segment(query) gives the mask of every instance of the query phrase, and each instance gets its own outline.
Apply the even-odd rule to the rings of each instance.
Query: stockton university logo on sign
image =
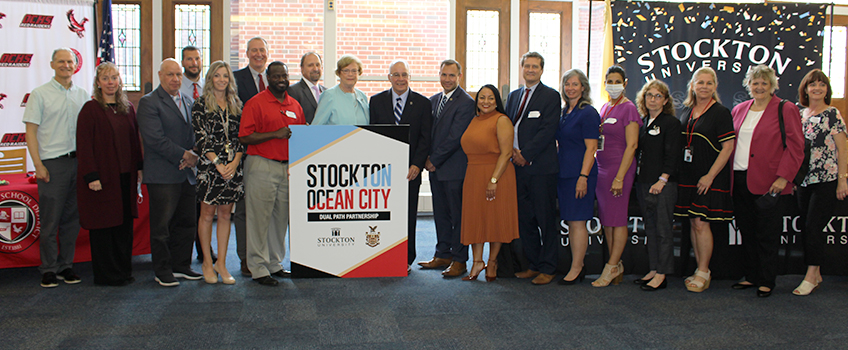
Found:
[[[805,74],[815,68],[821,68],[822,46],[821,32],[824,27],[825,5],[780,3],[770,4],[732,4],[644,2],[613,1],[612,5],[613,25],[613,39],[616,63],[624,68],[635,87],[653,79],[660,79],[669,85],[676,109],[680,108],[686,96],[686,85],[694,71],[704,66],[712,67],[717,73],[719,94],[723,104],[729,108],[751,98],[741,83],[749,67],[764,64],[775,70],[780,80],[781,97],[796,101],[798,85]],[[639,88],[627,89],[627,96],[634,100]]]
[[[16,191],[5,191],[0,193],[0,253],[17,253],[26,250],[39,238],[40,234],[39,205],[36,200],[30,195],[24,192]]]

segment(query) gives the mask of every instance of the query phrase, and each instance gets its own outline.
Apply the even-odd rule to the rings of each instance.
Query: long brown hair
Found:
[[[110,71],[115,71],[119,76],[119,86],[115,94],[115,98],[117,107],[116,111],[120,114],[128,114],[130,104],[123,88],[123,82],[118,69],[116,65],[110,62],[104,62],[96,67],[96,72],[94,86],[94,94],[93,98],[99,103],[104,110],[108,110],[109,108],[103,97],[101,89],[98,83],[100,77]]]

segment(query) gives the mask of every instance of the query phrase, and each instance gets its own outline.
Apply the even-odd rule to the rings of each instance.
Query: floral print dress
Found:
[[[846,127],[838,110],[834,107],[829,107],[820,114],[808,117],[802,117],[802,128],[806,139],[811,143],[810,154],[810,166],[809,171],[802,185],[805,187],[809,184],[823,183],[837,180],[838,176],[837,155],[837,150],[833,136],[841,132],[846,132]]]

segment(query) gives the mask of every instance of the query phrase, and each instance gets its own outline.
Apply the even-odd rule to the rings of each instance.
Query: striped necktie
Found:
[[[438,120],[441,116],[443,110],[445,106],[448,99],[446,95],[443,94],[441,101],[437,110],[437,112],[436,119]]]
[[[403,106],[402,105],[402,100],[399,96],[396,100],[396,104],[394,108],[395,124],[400,124]]]

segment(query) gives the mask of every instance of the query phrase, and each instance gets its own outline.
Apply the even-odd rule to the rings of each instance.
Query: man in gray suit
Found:
[[[159,73],[160,86],[140,99],[137,116],[144,147],[144,166],[145,174],[143,181],[147,186],[150,204],[150,234],[152,258],[156,281],[163,286],[179,286],[178,277],[197,281],[202,276],[190,269],[192,244],[196,230],[195,195],[195,174],[193,169],[199,157],[194,153],[195,140],[191,120],[191,98],[180,93],[182,69],[178,61],[168,58],[161,63]]]
[[[467,164],[467,157],[460,146],[460,139],[476,113],[475,101],[459,86],[462,76],[461,64],[454,60],[444,60],[440,66],[440,82],[444,90],[430,98],[433,117],[431,152],[425,163],[425,168],[429,171],[437,239],[436,251],[432,260],[419,262],[422,268],[432,269],[448,266],[442,273],[444,277],[458,277],[465,273],[468,256],[468,247],[461,244],[461,223],[463,183]]]
[[[318,82],[321,77],[322,71],[322,59],[316,52],[307,52],[301,57],[300,64],[302,79],[297,83],[291,86],[289,90],[289,95],[295,99],[302,107],[307,124],[312,123],[320,96],[326,89],[323,85],[319,85]]]

